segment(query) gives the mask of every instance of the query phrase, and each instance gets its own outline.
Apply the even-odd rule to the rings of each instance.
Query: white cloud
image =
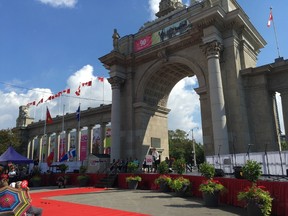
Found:
[[[78,0],[38,0],[39,2],[49,5],[53,7],[66,7],[71,8],[75,7],[75,4],[76,6]]]
[[[74,113],[81,102],[81,110],[85,110],[89,107],[96,107],[103,103],[103,98],[105,104],[111,104],[112,97],[110,85],[106,79],[102,82],[98,81],[98,77],[93,75],[93,66],[87,65],[82,68],[70,76],[67,81],[67,86],[57,90],[53,93],[51,89],[36,88],[26,91],[26,93],[17,93],[15,90],[7,93],[0,91],[0,98],[4,98],[0,106],[0,130],[3,129],[12,128],[16,126],[16,122],[19,112],[19,107],[34,101],[38,103],[42,97],[45,101],[37,106],[30,106],[29,113],[35,122],[45,118],[45,108],[47,105],[53,118],[57,115],[62,115],[64,106],[65,104],[65,113]],[[46,101],[48,97],[68,88],[71,90],[70,94],[65,94],[61,97]],[[78,98],[75,93],[80,83],[91,81],[92,79],[92,86],[85,86],[81,88],[81,94]]]
[[[195,76],[191,78],[185,78],[178,82],[174,87],[170,94],[168,102],[168,108],[171,109],[168,118],[168,129],[173,130],[180,129],[185,131],[188,133],[190,129],[195,129],[193,135],[197,142],[202,142],[202,135],[201,124],[200,110],[200,103],[198,94],[192,89],[197,85],[197,80]],[[196,130],[197,127],[200,130]]]
[[[156,16],[155,15],[159,10],[159,4],[160,0],[149,0],[149,1],[148,5],[149,3],[150,17],[151,19],[155,19]]]

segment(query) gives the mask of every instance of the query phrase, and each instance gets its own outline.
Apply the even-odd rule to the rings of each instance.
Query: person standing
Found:
[[[154,146],[152,149],[152,154],[154,166],[154,172],[157,172],[157,168],[160,163],[160,156],[158,152]]]

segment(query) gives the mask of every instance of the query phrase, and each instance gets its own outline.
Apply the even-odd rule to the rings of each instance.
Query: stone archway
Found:
[[[149,147],[154,146],[163,152],[163,156],[169,156],[168,139],[167,116],[169,109],[167,105],[167,100],[172,89],[177,82],[184,77],[196,75],[200,87],[195,90],[200,97],[203,138],[206,155],[235,153],[240,152],[245,152],[247,144],[251,142],[252,132],[249,118],[246,91],[240,71],[243,69],[256,66],[256,61],[259,50],[264,47],[265,41],[253,26],[240,6],[234,0],[217,0],[197,2],[186,8],[177,1],[161,0],[160,5],[159,18],[151,22],[146,23],[136,34],[123,37],[114,42],[114,51],[100,58],[100,61],[110,69],[110,76],[109,81],[112,87],[112,140],[111,159],[131,157],[136,157],[141,160],[149,150]],[[272,133],[269,138],[276,139]],[[237,144],[235,145],[235,138],[237,136]]]

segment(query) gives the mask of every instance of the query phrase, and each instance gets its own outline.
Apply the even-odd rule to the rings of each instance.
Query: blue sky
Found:
[[[63,113],[61,108],[65,103],[65,112],[75,112],[80,101],[84,110],[89,106],[97,106],[101,103],[111,103],[111,87],[105,78],[104,83],[97,82],[97,77],[108,77],[108,71],[103,67],[98,58],[112,51],[112,39],[113,29],[117,28],[119,35],[135,34],[145,22],[155,19],[154,15],[158,10],[159,0],[0,0],[0,96],[2,100],[0,107],[0,129],[11,128],[15,126],[19,106],[24,105],[35,100],[40,100],[65,89],[70,88],[73,95],[80,82],[93,81],[93,86],[83,88],[81,94],[82,98],[91,98],[92,100],[65,97],[44,103],[30,109],[30,115],[37,120],[43,118],[43,110],[47,104],[53,116]],[[258,65],[272,63],[277,56],[273,26],[267,27],[270,6],[273,7],[274,21],[281,55],[286,60],[288,51],[287,46],[288,31],[286,26],[288,14],[287,15],[288,2],[281,0],[239,0],[238,2],[245,11],[256,28],[268,43],[258,56]],[[169,129],[180,129],[188,131],[193,128],[200,128],[194,131],[194,137],[201,142],[201,134],[200,111],[198,97],[195,92],[191,91],[196,81],[192,79],[184,79],[177,84],[170,95],[168,107],[172,109],[169,115]],[[183,4],[188,4],[189,0],[183,0]]]

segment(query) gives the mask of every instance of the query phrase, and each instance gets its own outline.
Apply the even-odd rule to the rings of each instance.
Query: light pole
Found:
[[[194,136],[194,129],[198,129],[198,127],[196,127],[190,130],[191,132],[192,143],[193,153],[194,151],[193,157],[194,163],[194,167],[197,168],[197,163],[196,158],[197,154],[196,156],[196,150]],[[189,135],[189,132],[188,133]]]

